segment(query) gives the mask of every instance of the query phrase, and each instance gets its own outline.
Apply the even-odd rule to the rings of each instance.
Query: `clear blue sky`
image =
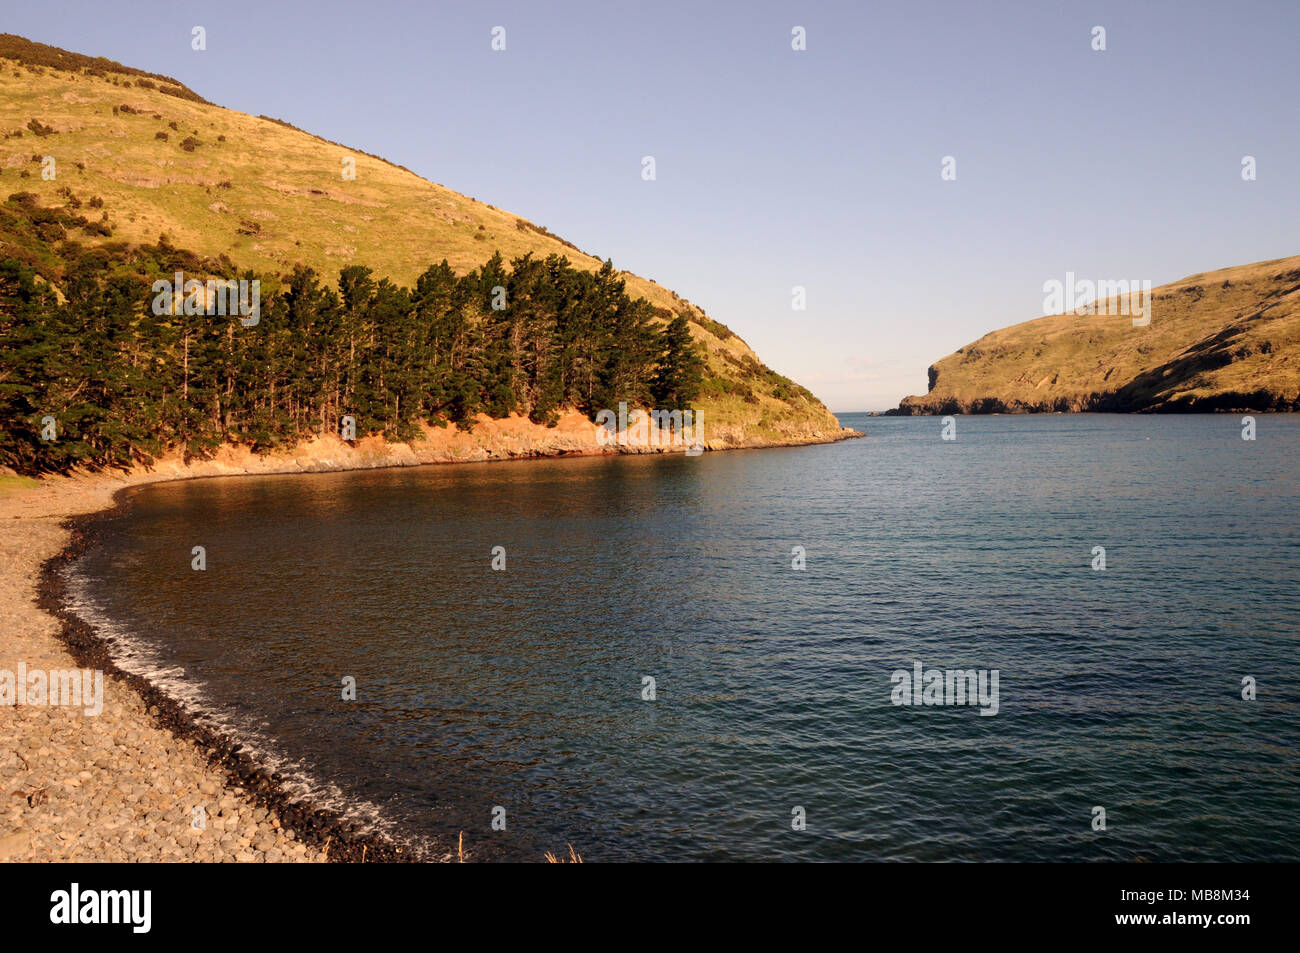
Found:
[[[1300,2],[1273,2],[690,3],[418,2],[43,2],[7,5],[0,30],[176,77],[219,105],[285,119],[314,133],[388,158],[448,187],[528,217],[584,248],[678,291],[741,334],[771,366],[809,386],[835,410],[882,409],[925,389],[927,365],[990,330],[1042,314],[1043,283],[1071,271],[1085,278],[1148,278],[1157,284],[1216,267],[1300,254]],[[1258,181],[1241,181],[1243,155],[1258,159]],[[641,180],[641,156],[656,157],[658,181]],[[490,30],[506,26],[507,51],[491,52]],[[193,25],[207,28],[207,51],[189,48]],[[794,25],[807,28],[807,51],[790,50]],[[957,181],[939,178],[944,155],[957,158]],[[807,311],[790,309],[794,285],[807,288]],[[1091,50],[1091,29],[1105,26],[1107,51]]]

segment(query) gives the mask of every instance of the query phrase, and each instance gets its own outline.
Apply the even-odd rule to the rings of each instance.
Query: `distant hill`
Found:
[[[288,275],[297,264],[311,267],[330,284],[344,267],[359,265],[408,288],[432,265],[445,258],[458,275],[480,268],[498,251],[507,262],[528,253],[539,259],[558,254],[581,271],[598,272],[603,260],[519,216],[452,191],[381,158],[306,133],[279,119],[253,116],[213,105],[174,79],[3,34],[0,43],[0,197],[30,192],[39,206],[59,208],[89,221],[78,229],[68,222],[39,226],[39,242],[21,230],[0,228],[0,258],[17,258],[59,292],[69,241],[84,247],[159,246],[186,250],[204,261],[221,261],[262,274]],[[839,434],[838,422],[810,391],[767,368],[738,336],[669,289],[631,273],[618,272],[630,297],[648,300],[661,326],[681,315],[705,357],[704,380],[695,404],[705,412],[712,444],[733,445],[811,441]],[[42,179],[42,162],[48,154],[57,160],[57,178]],[[344,177],[345,162],[355,163],[355,178]]]
[[[1036,319],[992,332],[929,367],[929,393],[905,398],[893,414],[918,414],[1110,411],[1117,412],[1300,411],[1300,256],[1203,272],[1152,290],[1151,323],[1135,328],[1132,316],[1064,314]]]

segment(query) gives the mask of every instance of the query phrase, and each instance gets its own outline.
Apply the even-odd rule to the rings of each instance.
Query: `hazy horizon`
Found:
[[[905,395],[925,393],[928,365],[988,332],[1041,315],[1044,282],[1066,275],[1168,282],[1197,272],[1294,255],[1300,130],[1285,120],[1298,85],[1289,48],[1300,24],[1300,7],[1263,3],[1225,9],[1208,4],[920,5],[871,12],[840,3],[715,5],[707,9],[615,8],[591,11],[572,4],[426,7],[403,1],[361,9],[335,2],[287,9],[238,1],[219,7],[138,2],[130,14],[86,2],[9,8],[4,31],[177,78],[220,106],[284,119],[312,133],[385,157],[449,188],[526,217],[584,248],[678,292],[741,335],[771,367],[807,386],[837,413],[889,409]],[[791,310],[793,287],[806,288],[807,310]],[[1258,180],[1243,181],[1240,162],[1256,158]],[[641,160],[656,157],[656,181],[641,179]],[[192,27],[205,27],[206,50],[191,50]],[[945,155],[956,158],[956,181],[939,176]],[[795,25],[806,29],[806,50],[790,48]],[[506,50],[490,48],[495,26],[505,26]],[[1093,27],[1106,28],[1106,50],[1093,50]]]

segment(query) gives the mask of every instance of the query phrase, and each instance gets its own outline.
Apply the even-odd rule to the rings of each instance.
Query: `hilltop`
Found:
[[[1109,411],[1119,412],[1300,411],[1300,256],[1198,273],[1152,290],[1150,323],[1139,327],[1112,302],[1108,314],[1064,314],[1039,318],[992,332],[929,367],[929,393],[905,398],[892,414],[921,414]]]
[[[610,287],[620,283],[629,299],[646,301],[648,323],[665,330],[680,318],[703,359],[702,380],[691,405],[705,412],[710,446],[749,446],[834,439],[842,434],[836,420],[809,391],[765,366],[743,340],[691,303],[654,281],[616,269],[535,223],[422,178],[395,163],[306,133],[283,120],[246,114],[215,105],[174,79],[3,34],[0,38],[0,196],[11,196],[0,210],[0,258],[15,259],[63,303],[68,276],[95,249],[138,270],[158,270],[183,252],[186,260],[221,278],[239,275],[288,276],[301,265],[314,270],[325,286],[333,286],[344,268],[366,267],[373,278],[409,288],[442,259],[461,278],[495,261],[561,261],[581,272],[610,275]],[[53,157],[55,176],[45,179],[46,157]]]

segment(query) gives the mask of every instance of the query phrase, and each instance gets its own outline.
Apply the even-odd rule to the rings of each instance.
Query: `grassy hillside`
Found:
[[[444,258],[460,274],[481,266],[498,250],[507,260],[531,251],[537,258],[558,252],[578,268],[595,271],[601,262],[538,225],[424,179],[386,160],[318,138],[272,118],[252,116],[212,105],[174,80],[5,35],[0,37],[0,195],[34,192],[42,205],[73,208],[93,222],[74,236],[80,243],[156,243],[164,234],[169,245],[264,273],[285,274],[301,262],[331,280],[347,265],[366,265],[380,276],[408,286],[430,265]],[[704,391],[695,404],[705,411],[711,438],[722,443],[785,442],[836,434],[839,424],[809,391],[766,368],[741,339],[671,290],[626,272],[627,293],[653,303],[662,322],[683,314],[708,355]],[[19,247],[14,236],[0,235],[0,255],[21,258],[57,287],[57,260],[37,247]],[[42,179],[43,157],[55,157],[56,179]],[[344,158],[355,161],[355,180],[343,178]]]
[[[929,394],[905,398],[895,414],[1067,411],[1199,411],[1300,410],[1300,256],[1200,273],[1152,290],[1151,324],[1134,328],[1131,317],[1122,315],[1060,315],[1040,318],[993,332],[931,366]]]

